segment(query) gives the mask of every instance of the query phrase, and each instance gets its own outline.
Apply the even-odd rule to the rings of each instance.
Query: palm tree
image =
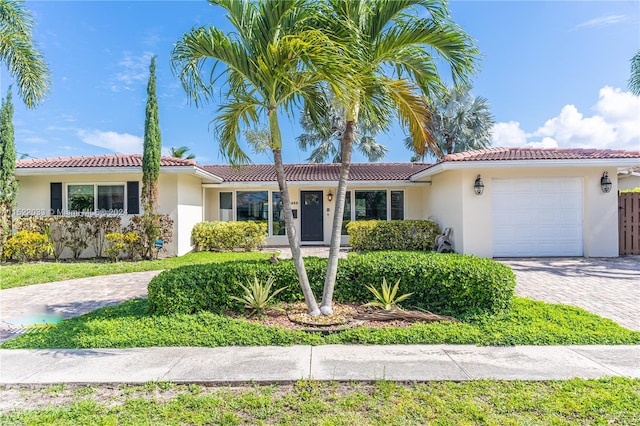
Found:
[[[269,137],[266,141],[273,155],[278,183],[282,198],[286,230],[300,284],[310,314],[317,316],[320,312],[309,283],[294,225],[290,199],[282,157],[282,140],[278,115],[282,111],[292,112],[297,100],[316,94],[319,83],[330,75],[340,76],[345,67],[342,60],[336,60],[339,53],[325,32],[308,26],[318,9],[313,2],[306,0],[209,0],[214,4],[223,7],[234,30],[226,35],[219,28],[206,27],[194,28],[179,40],[172,53],[172,63],[181,80],[183,87],[195,103],[209,100],[214,95],[213,84],[223,81],[226,89],[226,102],[219,107],[216,119],[221,152],[233,164],[245,164],[251,160],[238,143],[238,134],[251,125],[257,126],[261,123],[269,127]],[[313,115],[314,108],[311,103],[309,109]]]
[[[25,8],[22,1],[10,0],[0,0],[0,60],[6,64],[9,72],[16,81],[19,95],[27,107],[33,108],[42,100],[48,91],[50,73],[41,53],[35,48],[32,37],[33,20],[27,8]]]
[[[306,150],[311,147],[315,147],[307,161],[313,163],[323,163],[329,160],[334,163],[340,163],[342,159],[338,145],[346,128],[344,107],[335,97],[330,87],[324,89],[321,100],[325,107],[322,116],[318,118],[319,122],[315,122],[309,113],[303,113],[300,119],[300,123],[305,132],[296,138],[301,149]],[[385,146],[377,143],[374,136],[386,128],[388,123],[374,120],[363,120],[356,126],[354,141],[354,145],[371,163],[383,159],[388,150]]]
[[[427,150],[427,152],[439,159],[447,154],[487,148],[491,145],[491,130],[495,122],[490,110],[490,106],[487,99],[482,97],[473,97],[470,93],[470,87],[465,86],[444,89],[435,97],[432,104],[431,131],[437,142],[438,150]],[[404,145],[412,151],[415,145],[411,137],[407,137]],[[424,162],[424,152],[421,158]],[[421,156],[416,155],[414,159]]]
[[[186,156],[185,155],[190,149],[186,146],[182,146],[178,148],[171,147],[170,150],[170,156],[172,157],[190,160],[191,159],[195,159],[195,154],[191,153]]]
[[[631,92],[636,96],[640,96],[640,51],[638,51],[631,60],[631,75],[629,81],[629,87]]]
[[[324,315],[332,314],[332,300],[336,276],[346,189],[356,128],[361,116],[376,117],[386,117],[395,112],[403,125],[408,126],[416,152],[423,153],[428,148],[437,151],[439,147],[429,131],[430,111],[426,96],[443,85],[436,64],[444,62],[450,69],[454,82],[465,82],[475,69],[476,48],[468,35],[451,21],[444,0],[328,0],[330,11],[322,25],[331,27],[344,47],[344,51],[351,53],[356,62],[350,70],[360,85],[352,89],[344,88],[345,130],[340,141],[342,160],[333,221],[327,272],[325,279],[321,310]]]

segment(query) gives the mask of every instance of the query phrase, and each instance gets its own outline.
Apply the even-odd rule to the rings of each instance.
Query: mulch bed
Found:
[[[308,316],[306,305],[302,302],[284,304],[276,308],[267,310],[259,315],[249,316],[237,313],[229,313],[229,315],[238,318],[245,318],[249,321],[269,326],[278,326],[293,330],[328,333],[337,332],[356,327],[372,327],[376,328],[391,327],[408,327],[417,322],[450,321],[457,321],[453,318],[435,315],[428,312],[397,310],[387,311],[354,303],[333,303],[334,314],[330,316]]]

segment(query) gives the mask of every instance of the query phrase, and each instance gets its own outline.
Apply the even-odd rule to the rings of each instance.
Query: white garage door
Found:
[[[492,186],[493,257],[560,256],[583,256],[583,191],[581,178],[532,178],[530,179],[493,179]]]

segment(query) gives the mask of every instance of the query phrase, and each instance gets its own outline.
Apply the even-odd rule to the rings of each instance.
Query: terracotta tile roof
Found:
[[[525,160],[572,160],[603,159],[640,158],[640,151],[632,151],[603,149],[547,148],[489,148],[489,149],[470,151],[446,155],[441,161],[442,162],[476,161]]]
[[[350,170],[349,181],[365,181],[386,180],[397,181],[408,180],[414,174],[429,168],[431,164],[417,163],[352,163]],[[227,182],[276,182],[275,165],[260,164],[235,167],[227,165],[209,165],[200,167],[213,174],[222,178]],[[288,181],[338,181],[341,164],[285,164],[285,171]]]
[[[66,157],[22,160],[17,161],[16,168],[20,169],[35,168],[81,168],[104,167],[141,167],[142,163],[142,155],[136,154],[129,154],[125,155],[117,154],[112,155],[103,155],[75,157]],[[169,157],[161,157],[161,166],[193,166],[196,164],[194,160],[188,160]]]

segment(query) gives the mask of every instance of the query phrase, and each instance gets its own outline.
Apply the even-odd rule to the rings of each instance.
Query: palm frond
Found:
[[[32,40],[32,34],[33,20],[22,2],[4,1],[0,3],[0,15],[2,22],[0,29],[0,60],[6,64],[10,74],[15,78],[19,94],[27,107],[33,108],[45,97],[49,90],[50,80],[50,72],[42,54],[38,51]]]
[[[400,120],[402,124],[408,127],[411,136],[414,144],[414,150],[419,156],[423,156],[427,149],[432,150],[434,152],[440,152],[440,148],[437,144],[435,139],[430,131],[431,111],[427,99],[423,96],[416,92],[415,87],[403,80],[387,80],[386,88],[387,86],[389,93],[397,107]]]

